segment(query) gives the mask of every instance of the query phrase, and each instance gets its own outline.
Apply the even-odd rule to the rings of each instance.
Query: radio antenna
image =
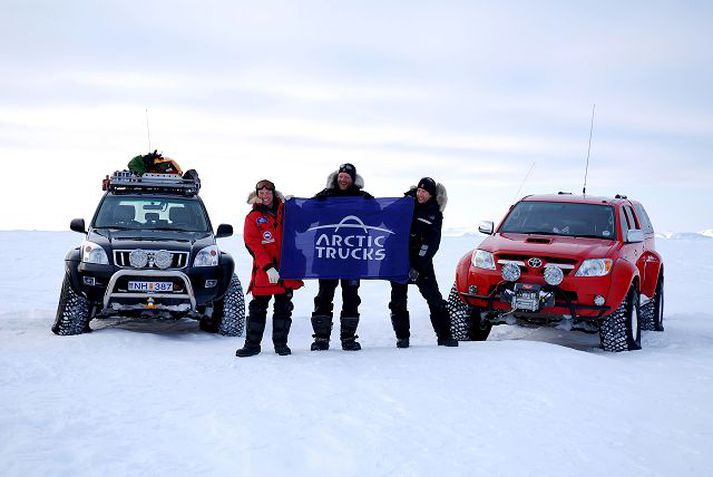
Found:
[[[586,191],[588,171],[589,165],[591,146],[592,139],[595,108],[596,104],[593,104],[591,119],[589,140],[586,161],[585,174],[584,179],[583,192],[583,196],[586,195]]]
[[[526,181],[530,175],[536,163],[537,162],[533,162],[530,167],[527,173],[523,179],[512,201],[513,202],[517,201],[519,197],[519,195]]]
[[[147,108],[145,109],[146,121],[147,132],[148,144],[148,150],[150,153],[151,149],[151,141],[150,136],[149,119],[148,110]]]

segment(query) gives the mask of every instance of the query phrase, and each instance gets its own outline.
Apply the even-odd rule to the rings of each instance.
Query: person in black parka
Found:
[[[336,288],[340,283],[342,290],[342,309],[340,317],[340,337],[343,350],[356,351],[361,349],[360,343],[356,341],[356,332],[359,321],[359,315],[358,308],[361,302],[358,292],[360,280],[332,279],[319,279],[319,291],[314,300],[315,307],[311,319],[314,332],[313,336],[314,340],[311,346],[311,351],[319,351],[328,350],[333,321],[333,301]],[[353,196],[374,199],[370,194],[362,190],[363,184],[363,178],[357,174],[356,169],[352,164],[347,163],[340,166],[338,170],[329,175],[326,188],[313,197],[319,200],[325,200],[330,197],[346,197]]]
[[[447,200],[445,188],[429,177],[423,177],[416,186],[404,195],[414,197],[416,201],[410,230],[409,247],[410,270],[408,283],[391,282],[391,300],[389,304],[392,323],[397,339],[397,348],[409,348],[410,320],[407,304],[408,284],[415,284],[427,302],[430,312],[430,319],[437,336],[437,345],[453,347],[458,346],[458,341],[451,336],[449,316],[445,302],[439,290],[432,260],[440,245],[443,213]]]

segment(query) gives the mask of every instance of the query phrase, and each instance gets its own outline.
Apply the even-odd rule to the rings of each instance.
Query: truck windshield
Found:
[[[206,214],[199,200],[168,197],[145,197],[113,196],[109,195],[105,197],[97,214],[94,226],[96,228],[137,229],[150,230],[169,230],[199,232],[206,232],[208,228]]]
[[[499,233],[515,233],[557,235],[597,238],[613,240],[616,238],[614,212],[612,207],[607,205],[536,201],[523,201],[516,204],[508,215],[500,228]]]

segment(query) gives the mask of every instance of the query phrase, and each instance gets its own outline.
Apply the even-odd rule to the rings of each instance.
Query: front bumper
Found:
[[[215,267],[200,267],[186,268],[179,270],[131,269],[69,261],[67,265],[75,290],[100,307],[100,313],[106,315],[126,311],[164,311],[182,313],[195,313],[199,307],[211,305],[214,301],[223,297],[230,283],[234,267],[232,260]],[[128,280],[151,281],[171,281],[174,285],[172,292],[130,292],[127,286]]]
[[[109,312],[111,304],[114,311],[119,311],[123,309],[136,309],[144,304],[146,309],[172,310],[179,311],[188,311],[185,306],[187,301],[190,306],[189,311],[196,312],[196,297],[189,276],[179,271],[129,270],[120,270],[111,276],[103,298],[103,314]],[[178,282],[182,285],[177,293],[133,292],[126,291],[119,284],[126,278],[139,278],[143,280],[156,280],[172,282]]]
[[[597,322],[612,311],[611,307],[607,305],[598,306],[593,304],[586,304],[572,298],[573,293],[563,288],[542,284],[534,284],[540,291],[540,300],[535,304],[526,308],[517,307],[522,304],[513,300],[515,293],[515,282],[500,281],[494,286],[489,287],[490,291],[487,295],[475,293],[459,292],[468,305],[478,308],[488,320],[494,323],[508,323],[512,320],[539,325],[553,325],[565,320],[574,324],[585,322]]]

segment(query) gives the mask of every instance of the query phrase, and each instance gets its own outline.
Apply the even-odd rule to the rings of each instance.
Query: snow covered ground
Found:
[[[250,359],[235,359],[234,352],[243,340],[199,333],[196,322],[123,324],[92,323],[100,331],[76,337],[55,337],[51,332],[66,250],[82,239],[71,232],[0,232],[0,474],[5,476],[152,475],[396,475],[699,476],[713,473],[713,315],[709,291],[713,289],[713,240],[658,240],[667,265],[665,333],[644,332],[642,352],[611,354],[598,350],[598,336],[572,332],[497,327],[485,343],[463,343],[456,349],[436,347],[423,300],[411,289],[412,348],[396,350],[387,308],[388,286],[381,281],[362,284],[361,352],[310,352],[310,314],[315,283],[296,293],[291,357],[275,356],[269,338],[263,341],[263,353]],[[450,288],[457,259],[474,245],[478,237],[445,238],[436,263],[443,294]],[[219,242],[236,257],[241,280],[246,281],[250,262],[238,237]]]

